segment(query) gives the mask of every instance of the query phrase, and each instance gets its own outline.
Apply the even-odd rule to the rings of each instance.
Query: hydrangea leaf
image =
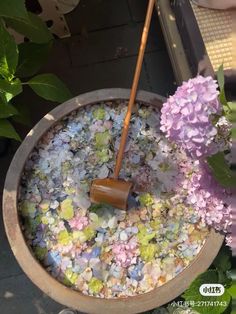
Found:
[[[0,92],[5,93],[6,100],[7,102],[11,100],[14,97],[22,92],[22,87],[21,82],[19,79],[15,79],[11,81],[8,82],[7,80],[0,79]]]
[[[1,20],[0,21],[0,68],[1,76],[11,79],[13,78],[17,66],[18,60],[18,49],[14,39],[13,36],[8,33],[8,32],[5,28]],[[0,1],[3,2],[5,1]]]
[[[213,263],[214,265],[217,269],[222,271],[225,272],[231,269],[231,254],[232,254],[230,249],[228,248],[230,247],[223,246],[219,252]]]
[[[222,186],[227,188],[234,187],[236,186],[236,176],[231,170],[225,159],[224,152],[220,152],[216,154],[207,158],[208,164],[210,167],[212,171],[214,177],[218,182]]]
[[[26,83],[33,89],[33,90],[36,94],[45,99],[48,100],[56,102],[62,102],[66,101],[72,97],[71,93],[65,85],[58,77],[53,74],[41,74],[34,77]]]
[[[18,114],[18,113],[17,109],[12,106],[13,105],[8,104],[4,104],[0,102],[0,119],[4,118],[8,118]]]
[[[18,45],[19,55],[19,60],[16,72],[17,76],[22,77],[29,77],[35,75],[40,69],[47,59],[50,50],[52,46],[52,42],[51,41],[43,44],[39,44],[31,42],[25,42]]]
[[[15,30],[19,33],[25,36],[32,41],[32,42],[41,44],[42,43],[46,43],[52,40],[53,38],[52,34],[51,34],[46,25],[39,16],[28,11],[27,18],[22,20],[17,20],[13,18],[9,17],[10,18],[6,18],[7,25],[14,29]]]
[[[227,290],[234,299],[236,298],[236,282],[235,282],[231,285],[232,286],[227,289]]]
[[[225,84],[224,72],[223,63],[219,68],[217,72],[217,79],[220,90],[219,100],[220,102],[223,106],[226,112],[229,113],[231,112],[231,109],[228,103],[226,98],[224,86]]]
[[[60,215],[61,218],[68,220],[73,218],[74,216],[74,211],[72,203],[72,199],[68,199],[70,198],[66,199],[62,202],[61,202],[59,215]]]
[[[224,77],[224,72],[223,65],[222,63],[218,69],[217,74],[217,79],[220,90],[224,89],[225,80]]]
[[[89,281],[88,286],[91,293],[97,294],[102,290],[103,286],[102,280],[101,282],[99,279],[98,279],[94,277]]]
[[[202,296],[199,291],[200,286],[203,284],[219,283],[219,279],[218,272],[215,270],[209,270],[204,273],[200,275],[194,280],[190,286],[184,293],[182,296],[186,301],[192,301],[201,303],[202,301],[202,306],[193,306],[193,309],[203,314],[220,314],[224,312],[226,310],[230,303],[231,299],[231,297],[227,290],[225,290],[224,294],[220,296]],[[204,304],[204,301],[208,301],[210,305],[206,304]],[[220,302],[221,306],[217,306],[217,302]],[[214,304],[215,301],[215,306]]]
[[[25,5],[25,0],[10,0],[6,1],[0,1],[0,16],[5,17],[10,17],[18,20],[27,19],[28,17]]]
[[[0,119],[0,136],[17,140],[17,141],[21,141],[20,137],[11,123],[6,119]]]

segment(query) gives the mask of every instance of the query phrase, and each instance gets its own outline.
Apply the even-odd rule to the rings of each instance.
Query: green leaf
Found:
[[[50,50],[52,46],[52,41],[49,42],[44,44],[31,43],[33,42],[22,43],[18,46],[19,52],[19,60],[17,70],[16,74],[20,77],[27,77],[35,75],[40,69],[47,59]]]
[[[213,173],[214,178],[218,181],[218,183],[224,187],[228,188],[236,186],[236,176],[231,170],[225,159],[224,152],[220,152],[216,154],[207,158],[208,164],[211,169]]]
[[[219,96],[219,100],[222,105],[223,105],[224,109],[227,114],[231,113],[231,108],[228,103],[226,97],[224,89],[222,89]]]
[[[219,100],[220,102],[223,106],[226,113],[230,113],[231,109],[227,101],[224,88],[225,80],[224,76],[224,72],[223,63],[219,68],[217,72],[217,79],[220,90]]]
[[[236,128],[232,128],[232,138],[235,139],[236,139]]]
[[[45,99],[57,102],[63,102],[71,98],[72,96],[70,92],[63,82],[56,76],[53,74],[42,74],[36,76],[29,81],[28,82],[29,85],[35,92],[37,94],[41,97],[45,98]]]
[[[4,17],[5,18],[9,18],[7,17],[13,18],[18,20],[27,19],[28,17],[25,5],[25,0],[1,0],[0,3],[0,16]]]
[[[0,21],[0,73],[3,77],[12,79],[16,69],[18,61],[18,49],[14,39],[7,31],[4,26],[1,20]]]
[[[231,278],[228,274],[228,273],[221,270],[218,270],[219,282],[221,284],[226,288],[230,287],[232,283],[232,279]]]
[[[13,105],[0,103],[0,119],[5,118],[7,118],[18,114],[18,113],[17,109],[12,106]]]
[[[213,262],[213,264],[217,269],[222,271],[225,272],[229,270],[230,270],[231,266],[231,256],[232,254],[230,249],[228,248],[230,247],[223,246],[219,252],[217,256]]]
[[[9,82],[9,81],[2,79],[0,79],[0,92],[6,93],[5,94],[7,102],[8,101],[9,101],[14,97],[22,92],[22,88],[21,81],[18,79],[13,80]]]
[[[4,119],[0,119],[0,136],[14,139],[18,141],[22,141],[21,140],[18,134],[12,125],[8,120]]]
[[[231,112],[229,114],[228,119],[231,121],[229,122],[236,123],[236,101],[233,101],[228,103],[231,109]]]
[[[236,299],[236,282],[235,282],[230,286],[232,287],[228,288],[228,291],[233,298]]]
[[[16,103],[18,104],[14,104],[14,109],[15,107],[18,113],[12,117],[12,120],[16,122],[27,126],[31,126],[31,119],[30,115],[29,108],[26,104],[22,104]]]
[[[32,13],[28,12],[28,19],[21,20],[11,19],[12,18],[5,19],[7,23],[7,25],[16,30],[18,33],[22,34],[35,43],[46,43],[52,40],[53,38],[52,34],[51,34],[46,25],[41,19],[41,18],[36,15]]]
[[[7,97],[6,98],[6,93],[5,92],[1,92],[0,90],[0,102],[6,104],[8,104]]]
[[[217,74],[217,79],[220,90],[223,90],[224,88],[225,81],[224,76],[224,70],[223,65],[222,63],[218,69]]]
[[[230,304],[231,298],[230,294],[225,290],[224,294],[220,296],[202,296],[199,291],[200,286],[203,284],[219,283],[218,272],[215,270],[209,270],[204,273],[198,276],[192,283],[189,288],[189,289],[186,290],[182,296],[185,300],[190,302],[193,301],[196,305],[192,307],[192,308],[200,313],[205,314],[220,314],[224,312]],[[216,302],[221,302],[219,303],[222,304],[217,306]],[[201,304],[202,301],[202,306],[197,306],[197,305]],[[204,305],[204,301],[208,301],[205,303]],[[213,302],[209,304],[207,302]],[[199,304],[197,304],[196,303],[199,301]]]

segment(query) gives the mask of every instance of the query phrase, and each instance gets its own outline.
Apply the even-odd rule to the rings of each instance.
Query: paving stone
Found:
[[[72,67],[70,71],[63,74],[64,82],[65,80],[75,96],[76,95],[86,92],[98,89],[105,88],[119,87],[120,88],[131,88],[134,73],[137,57],[135,56],[110,61],[102,63],[93,64],[88,66],[73,68]],[[140,85],[139,85],[141,89],[149,90],[150,89],[148,84],[146,74],[143,66],[140,81]]]
[[[74,36],[69,45],[69,50],[71,61],[73,66],[79,66],[88,64],[97,63],[124,57],[135,55],[138,53],[143,26],[143,23],[136,23],[110,29],[90,33],[86,36]],[[161,30],[157,22],[157,19],[153,19],[153,21],[146,49],[147,52],[163,49],[164,48],[162,39],[161,41]]]
[[[49,62],[47,66],[42,72],[52,72],[62,79],[71,91],[73,96],[90,91],[103,88],[110,88],[114,87],[127,88],[131,88],[137,57],[138,56],[132,56],[100,63],[92,64],[82,67],[60,66],[61,60],[59,59],[53,63]],[[20,131],[23,138],[36,123],[45,115],[54,108],[57,104],[38,97],[30,88],[26,87],[25,92],[18,97],[17,102],[27,104],[30,112],[31,120],[31,126],[27,127],[20,126],[16,129]],[[141,89],[150,90],[150,88],[144,66],[143,67],[139,85]]]
[[[148,81],[151,91],[159,94],[163,96],[167,96],[173,94],[176,89],[175,80],[170,61],[168,55],[167,51],[156,51],[158,52],[148,53],[145,56],[145,68],[148,79]]]
[[[24,274],[0,280],[0,294],[1,314],[56,314],[65,307],[55,302],[38,289]]]
[[[147,10],[148,1],[146,0],[127,0],[128,2],[129,7],[131,16],[133,20],[137,22],[142,21],[145,19],[146,10]]]
[[[5,230],[3,224],[2,219],[1,217],[0,226],[0,241],[1,245],[0,256],[0,283],[3,278],[5,278],[17,275],[22,274],[22,271],[17,262],[11,250],[7,239],[5,234]]]
[[[2,192],[4,184],[5,178],[5,176],[11,160],[13,156],[13,153],[9,152],[9,154],[5,155],[6,156],[0,158],[0,175],[1,173],[0,180],[0,216],[1,214],[0,221],[0,241],[1,245],[0,254],[0,283],[2,278],[5,278],[11,276],[18,275],[22,273],[22,271],[15,259],[9,245],[5,232],[2,219]]]
[[[147,10],[148,2],[147,0],[127,0],[131,17],[133,21],[138,22],[144,21],[145,19],[146,14]],[[154,8],[153,17],[151,17],[155,20],[157,20],[158,19],[157,12]]]
[[[58,69],[68,69],[71,65],[71,61],[69,52],[68,48],[69,44],[73,39],[73,37],[70,38],[54,40],[54,43],[49,55],[48,59],[44,66],[41,68],[40,72],[43,73],[58,71]]]
[[[66,17],[67,22],[70,30],[73,35],[101,29],[108,28],[129,23],[130,17],[128,7],[126,0],[81,0],[78,6],[70,13]]]
[[[17,97],[17,102],[20,103],[27,104],[31,120],[31,122],[30,126],[25,126],[19,125],[17,129],[23,138],[38,121],[42,118],[50,111],[55,108],[58,104],[47,100],[45,100],[37,96],[30,88],[26,87],[25,90],[24,94],[19,95],[18,99]],[[53,73],[57,75],[60,79],[64,81],[64,82],[69,88],[69,85],[64,79],[62,72],[62,70],[56,71],[56,69]],[[48,72],[52,72],[49,68]]]

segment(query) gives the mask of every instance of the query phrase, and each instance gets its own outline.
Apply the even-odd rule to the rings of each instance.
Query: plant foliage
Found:
[[[36,15],[27,11],[24,0],[9,0],[7,1],[0,1],[0,137],[5,137],[20,140],[20,138],[12,124],[12,120],[22,123],[29,124],[29,118],[26,105],[22,106],[16,103],[14,98],[18,95],[23,92],[23,86],[28,85],[38,95],[44,99],[56,102],[64,102],[72,96],[68,89],[60,79],[53,74],[42,74],[31,77],[38,72],[48,56],[52,43],[53,38],[44,22]],[[17,45],[14,38],[10,32],[11,28],[27,37],[31,41]],[[26,77],[30,77],[29,81],[21,81]]]
[[[212,173],[214,177],[220,185],[226,188],[229,188],[236,187],[236,177],[235,173],[233,173],[228,164],[225,158],[224,152],[220,152],[216,154],[207,158],[207,160],[208,164],[212,171]],[[226,99],[225,90],[224,88],[225,84],[223,65],[221,65],[218,70],[217,74],[217,78],[220,91],[219,98],[219,100],[222,105],[224,110],[224,114],[230,116],[231,112],[231,109]]]

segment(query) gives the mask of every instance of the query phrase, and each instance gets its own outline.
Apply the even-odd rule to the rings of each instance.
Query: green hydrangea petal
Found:
[[[65,230],[61,231],[58,235],[58,242],[63,245],[65,245],[69,244],[72,239],[72,237],[68,232],[67,230]]]
[[[139,231],[137,235],[138,240],[141,245],[148,245],[149,241],[153,239],[156,235],[156,233],[154,232],[149,232],[149,231],[145,225],[141,224],[139,224],[138,227]]]
[[[86,241],[90,241],[91,240],[95,237],[96,233],[96,232],[93,228],[88,226],[89,227],[86,227],[83,231],[84,234],[86,238]]]
[[[109,132],[110,131],[106,131],[104,132],[99,132],[95,134],[95,137],[96,147],[99,148],[109,145],[108,144],[111,139],[111,136]]]
[[[62,202],[61,202],[59,215],[60,215],[61,218],[68,220],[73,218],[74,216],[74,211],[72,203],[72,199],[66,199]]]
[[[71,283],[69,284],[75,285],[77,280],[78,280],[78,274],[77,274],[70,269],[67,269],[65,272],[65,278]]]
[[[89,281],[88,286],[91,293],[97,294],[102,290],[103,286],[102,280],[101,282],[99,279],[98,279],[94,277]]]
[[[97,120],[103,120],[105,117],[106,113],[104,109],[102,108],[97,108],[99,109],[95,109],[93,112],[93,117]]]
[[[157,244],[150,244],[146,245],[141,245],[140,248],[140,256],[145,262],[149,262],[153,260],[158,250],[158,248]]]
[[[139,201],[142,207],[143,206],[151,206],[154,202],[153,198],[149,193],[145,193],[139,196]]]
[[[103,163],[108,162],[110,158],[109,151],[108,149],[102,149],[101,151],[97,151],[96,154],[96,155],[101,162]]]

